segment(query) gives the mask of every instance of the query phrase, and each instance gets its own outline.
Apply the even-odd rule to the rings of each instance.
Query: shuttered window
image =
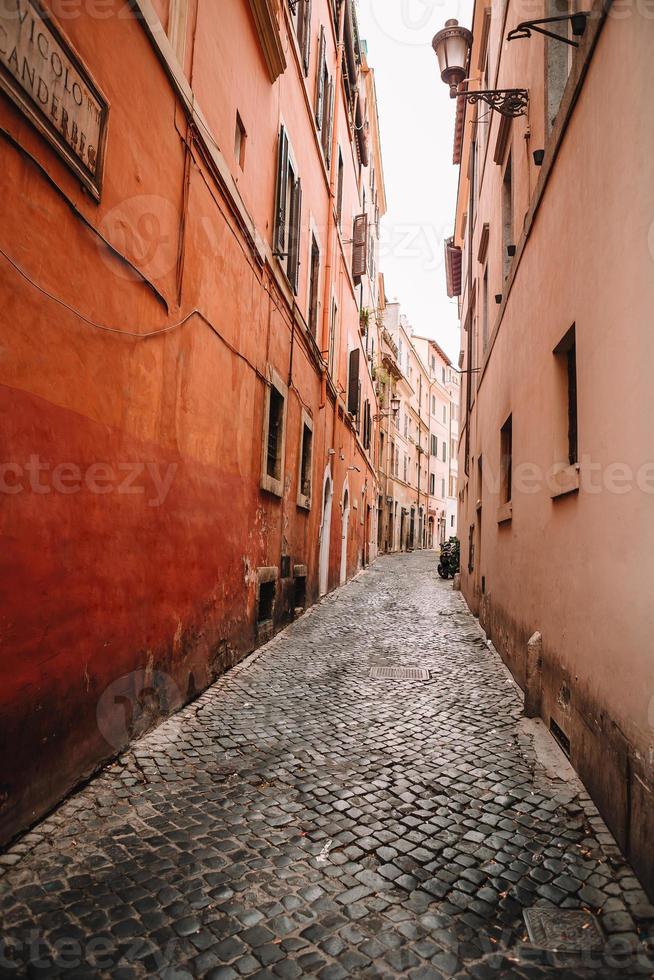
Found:
[[[317,74],[315,114],[316,123],[319,130],[322,130],[325,98],[326,54],[326,37],[324,27],[321,26],[320,35]]]
[[[348,401],[347,405],[348,411],[352,416],[359,416],[360,371],[360,352],[359,348],[355,348],[350,352],[349,359],[348,386]]]
[[[310,61],[311,29],[312,0],[299,0],[297,8],[297,23],[296,27],[298,42],[301,54],[304,73],[308,75]]]
[[[368,219],[367,214],[362,214],[355,217],[353,231],[352,268],[352,274],[355,282],[359,282],[367,271],[368,245]]]
[[[324,157],[328,168],[330,167],[331,161],[335,92],[334,81],[330,75],[328,69],[326,51],[326,40],[325,29],[321,26],[318,61],[316,91],[315,117],[317,127],[320,133],[320,139]]]
[[[372,442],[372,417],[370,401],[367,398],[364,403],[363,418],[363,445],[366,450],[370,450]]]
[[[285,129],[281,126],[279,139],[276,190],[275,223],[273,237],[273,246],[275,254],[282,262],[293,290],[297,295],[298,287],[302,195],[301,183],[291,160],[288,139]]]

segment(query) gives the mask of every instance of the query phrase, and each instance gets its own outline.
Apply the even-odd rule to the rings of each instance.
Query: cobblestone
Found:
[[[654,911],[579,782],[557,778],[540,766],[529,730],[521,720],[521,695],[460,596],[436,577],[433,553],[385,557],[221,679],[191,705],[148,735],[0,858],[1,976],[213,978],[317,976],[324,980],[348,977],[475,978],[603,978],[650,976],[654,969],[642,941],[654,932]],[[521,910],[536,905],[591,909],[604,925],[606,948],[594,958],[562,958],[528,946]],[[371,679],[372,666],[419,667],[430,671],[426,682]]]

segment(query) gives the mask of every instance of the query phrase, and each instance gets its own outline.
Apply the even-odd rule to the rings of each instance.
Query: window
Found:
[[[372,417],[369,400],[365,399],[363,407],[363,444],[365,449],[369,451],[371,447],[372,423]]]
[[[296,32],[302,60],[305,77],[308,73],[310,57],[311,29],[311,0],[300,0],[296,5],[295,13],[296,19]]]
[[[450,439],[450,459],[454,459],[456,455],[456,443],[454,439]]]
[[[446,424],[447,422],[447,406],[443,404],[443,423]]]
[[[348,404],[347,402],[348,413],[359,420],[360,416],[361,383],[360,380],[360,352],[359,348],[355,348],[350,352],[349,359],[348,384]]]
[[[566,423],[560,427],[561,431],[567,430],[567,444],[565,451],[562,445],[556,449],[560,458],[566,453],[569,465],[578,464],[578,424],[577,401],[576,330],[574,324],[554,350],[558,362],[560,379],[563,396],[561,400],[567,411]]]
[[[352,275],[356,284],[359,284],[362,278],[367,272],[368,246],[368,218],[366,213],[355,216],[353,230],[352,257]]]
[[[384,433],[380,431],[379,448],[379,454],[380,468],[384,468]]]
[[[430,495],[434,496],[435,494],[435,474],[431,473],[433,474],[430,474],[429,489]]]
[[[236,116],[235,143],[234,156],[239,165],[240,169],[244,171],[245,161],[245,157],[247,134],[239,112],[237,111]]]
[[[285,128],[281,127],[280,132],[278,154],[277,181],[274,237],[273,244],[275,253],[282,263],[295,295],[298,289],[299,251],[301,216],[301,184],[293,161]]]
[[[318,73],[316,89],[316,99],[315,112],[316,124],[320,134],[321,144],[327,167],[330,167],[331,145],[333,128],[334,84],[328,70],[326,55],[326,35],[324,27],[321,27],[318,66]]]
[[[330,375],[334,375],[336,332],[336,328],[338,313],[338,309],[336,301],[333,299],[332,304],[330,323],[329,349],[328,356],[328,368]]]
[[[441,499],[445,499],[445,493],[446,483],[444,478],[442,478],[441,481]]]
[[[270,381],[266,385],[265,396],[262,471],[261,488],[282,497],[285,445],[285,425],[287,388],[274,370],[269,368]]]
[[[456,496],[455,478],[451,475],[449,478],[449,496],[452,498]]]
[[[446,381],[446,374],[445,367],[442,367],[442,382],[445,383]]]
[[[503,180],[502,191],[503,265],[504,280],[508,277],[509,272],[511,265],[511,257],[508,252],[509,246],[513,245],[513,198],[512,165],[511,156],[509,156],[506,167]]]
[[[406,413],[405,412],[404,419],[404,437],[406,438],[408,435],[408,417]]]
[[[447,444],[444,440],[442,446],[442,458],[443,462],[446,462],[447,458]]]
[[[505,504],[510,502],[512,498],[512,465],[513,461],[512,444],[512,416],[510,415],[502,427],[501,432],[501,466],[500,503]]]
[[[408,482],[407,481],[408,459],[406,454],[405,453],[404,458],[403,477],[405,482]]]
[[[437,458],[438,452],[438,443],[436,435],[432,434],[431,437],[431,455]]]
[[[455,521],[455,517],[454,514],[452,514],[450,520],[450,525],[452,529],[454,526]]]
[[[338,226],[341,227],[342,218],[343,196],[344,166],[342,152],[339,147],[338,160],[337,191],[336,210]]]
[[[299,475],[297,501],[297,505],[308,510],[311,506],[312,476],[313,423],[304,409],[302,413]]]
[[[431,401],[432,406],[431,411],[432,411],[432,415],[436,416],[436,399],[435,395],[432,395],[432,403]]]
[[[310,275],[309,282],[309,302],[308,325],[309,331],[314,338],[316,338],[318,321],[318,304],[320,261],[320,252],[314,235],[312,233],[311,240]]]
[[[482,288],[482,334],[483,352],[485,353],[488,346],[489,332],[489,328],[488,279],[488,266],[485,267]]]
[[[259,593],[257,611],[257,623],[263,623],[273,620],[274,607],[276,590],[276,580],[272,580],[259,582]]]

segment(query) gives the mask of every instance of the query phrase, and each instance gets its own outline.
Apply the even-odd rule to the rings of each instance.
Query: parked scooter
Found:
[[[438,573],[441,578],[446,579],[453,578],[460,568],[460,543],[457,537],[451,537],[448,542],[441,545],[441,549],[440,558],[438,566]]]

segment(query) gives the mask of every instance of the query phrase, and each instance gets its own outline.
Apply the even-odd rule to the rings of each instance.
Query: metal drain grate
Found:
[[[370,677],[375,679],[396,680],[428,680],[430,677],[429,670],[422,668],[408,668],[381,666],[374,666],[370,672]]]
[[[597,919],[587,911],[544,908],[530,908],[522,911],[531,943],[537,947],[553,951],[570,952],[602,949],[604,945],[604,937]]]

